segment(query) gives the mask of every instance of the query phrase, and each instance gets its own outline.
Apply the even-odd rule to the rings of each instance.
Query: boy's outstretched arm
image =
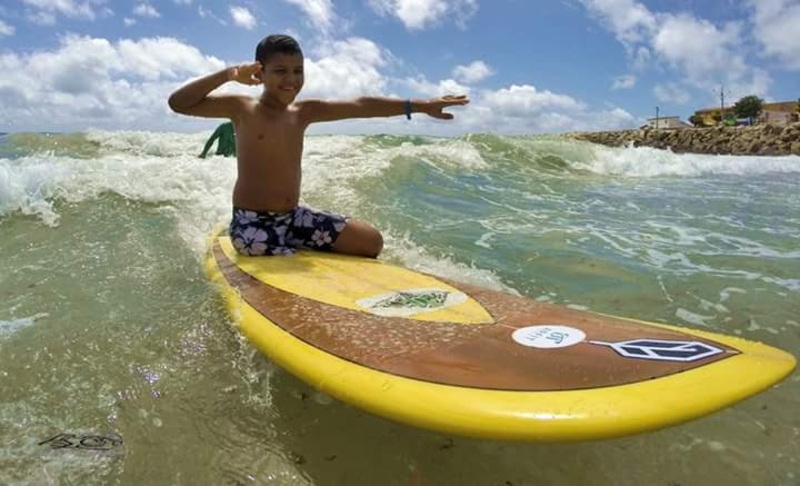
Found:
[[[228,81],[234,81],[248,85],[256,85],[262,83],[256,74],[260,69],[260,63],[254,63],[231,67],[200,78],[186,84],[171,94],[168,100],[168,104],[172,110],[178,113],[196,116],[218,118],[234,118],[247,98],[243,96],[232,95],[208,96],[212,91]]]
[[[469,98],[464,95],[447,95],[445,96],[426,100],[416,99],[409,100],[392,98],[372,97],[361,97],[354,100],[343,101],[307,100],[298,103],[308,123],[358,118],[388,117],[406,114],[407,101],[410,101],[410,113],[424,113],[435,118],[448,120],[454,118],[453,114],[444,112],[443,109],[454,106],[462,106],[469,103]]]

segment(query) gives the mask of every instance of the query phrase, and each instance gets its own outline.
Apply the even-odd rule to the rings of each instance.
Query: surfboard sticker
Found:
[[[582,330],[573,327],[553,324],[554,325],[541,325],[529,326],[517,329],[512,334],[512,339],[520,345],[542,349],[562,348],[583,342],[586,336]]]
[[[457,292],[434,288],[417,288],[390,292],[357,300],[356,304],[371,314],[387,317],[408,317],[416,314],[435,311],[464,303],[467,299],[467,295],[462,292]]]
[[[617,342],[590,341],[588,343],[610,347],[620,355],[624,357],[665,361],[691,362],[720,354],[723,350],[709,344],[697,341],[684,341],[649,339],[640,339]]]

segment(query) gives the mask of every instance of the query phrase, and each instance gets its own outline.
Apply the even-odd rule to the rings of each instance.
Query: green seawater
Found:
[[[241,338],[202,269],[206,235],[229,217],[235,165],[231,158],[196,158],[208,134],[92,132],[69,134],[10,134],[0,136],[0,443],[0,484],[93,484],[540,485],[797,485],[800,481],[800,380],[796,373],[775,388],[715,414],[677,427],[622,439],[572,444],[518,444],[454,437],[393,423],[332,399],[276,367]],[[385,234],[384,260],[422,271],[580,309],[719,332],[764,342],[800,356],[800,157],[731,157],[677,154],[644,148],[612,149],[547,136],[509,137],[484,134],[458,138],[321,136],[307,138],[303,190],[306,203],[369,221]],[[70,448],[56,450],[46,441],[61,434],[115,436],[124,443],[102,450]]]

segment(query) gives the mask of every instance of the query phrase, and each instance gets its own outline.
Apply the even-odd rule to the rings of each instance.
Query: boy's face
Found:
[[[269,95],[275,97],[284,104],[288,104],[292,103],[302,88],[304,83],[304,57],[300,54],[286,54],[278,53],[262,66],[261,77],[265,89]]]

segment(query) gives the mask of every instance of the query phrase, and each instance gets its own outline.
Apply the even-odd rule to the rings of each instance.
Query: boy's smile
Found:
[[[266,96],[274,99],[285,105],[291,104],[304,85],[304,57],[300,54],[287,54],[277,53],[264,65],[260,75],[263,83]]]

